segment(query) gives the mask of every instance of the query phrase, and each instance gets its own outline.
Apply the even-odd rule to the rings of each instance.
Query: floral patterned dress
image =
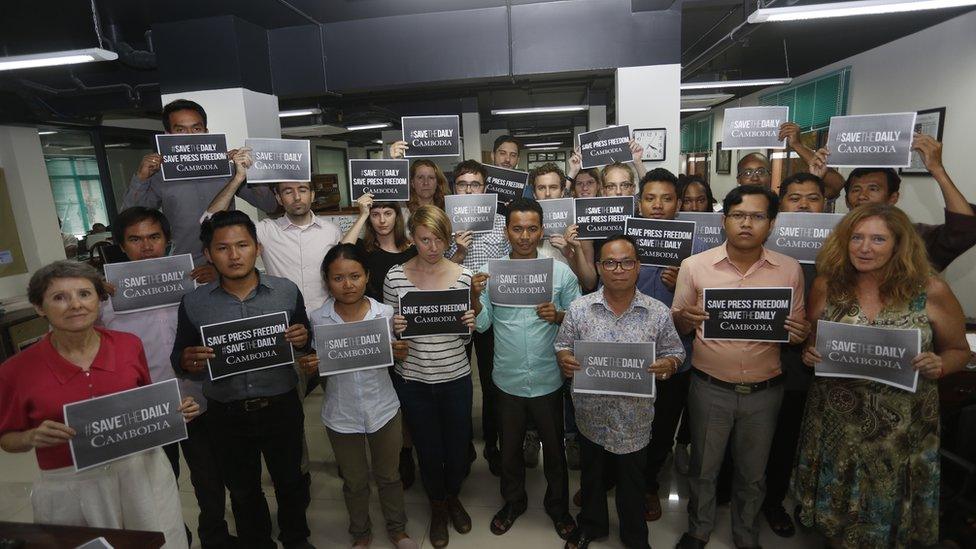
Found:
[[[806,405],[792,483],[793,497],[801,507],[800,520],[806,527],[814,527],[849,548],[909,547],[914,544],[931,545],[938,541],[939,483],[939,406],[937,382],[919,376],[917,391],[913,393],[873,381],[843,378],[817,377],[812,385]],[[921,330],[922,351],[932,351],[932,328],[925,310],[926,296],[922,292],[908,306],[895,309],[885,307],[873,322],[868,321],[858,304],[845,308],[829,303],[822,319],[850,324]]]

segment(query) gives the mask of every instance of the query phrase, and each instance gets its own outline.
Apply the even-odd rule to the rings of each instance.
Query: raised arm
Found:
[[[358,197],[355,201],[359,209],[359,215],[357,219],[347,232],[342,236],[341,243],[355,244],[364,227],[368,220],[373,200],[373,194],[367,193]]]
[[[913,140],[912,149],[918,151],[926,168],[932,175],[940,187],[946,210],[953,213],[969,216],[976,215],[972,207],[950,178],[942,162],[942,143],[927,135],[916,133]]]
[[[814,171],[816,162],[816,152],[804,145],[800,139],[800,129],[798,125],[792,122],[786,122],[780,126],[779,139],[786,139],[788,148],[792,149],[810,167],[810,171],[824,180],[826,198],[830,199],[838,197],[843,189],[846,180],[836,169],[824,167],[824,171],[819,173]]]
[[[232,157],[236,168],[234,175],[230,178],[222,189],[211,201],[207,209],[207,213],[212,214],[229,209],[231,203],[244,182],[246,178],[246,170],[252,163],[252,159],[250,153],[250,149],[243,148],[237,150]]]

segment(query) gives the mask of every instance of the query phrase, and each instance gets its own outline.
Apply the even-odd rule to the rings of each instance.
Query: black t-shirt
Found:
[[[377,247],[372,251],[366,251],[363,240],[358,238],[356,245],[364,254],[367,259],[367,265],[370,271],[370,277],[365,294],[383,304],[383,285],[386,274],[394,266],[405,262],[417,255],[417,248],[413,244],[402,252],[392,253]]]

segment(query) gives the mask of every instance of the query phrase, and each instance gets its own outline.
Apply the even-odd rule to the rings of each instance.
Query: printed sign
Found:
[[[676,218],[683,221],[695,221],[695,234],[693,248],[693,254],[697,254],[720,245],[724,243],[726,238],[724,228],[723,214],[716,212],[678,212]]]
[[[581,169],[585,170],[590,168],[599,167],[617,162],[633,162],[633,155],[630,150],[630,129],[628,125],[612,126],[598,130],[578,134],[580,150],[582,158],[582,165]]]
[[[407,329],[401,333],[401,339],[409,339],[422,336],[453,335],[469,336],[470,330],[462,321],[465,312],[471,309],[470,290],[466,288],[434,291],[417,290],[409,291],[400,297],[400,314],[407,319]]]
[[[208,360],[208,370],[212,381],[235,375],[294,363],[294,348],[285,338],[285,332],[288,327],[288,316],[285,311],[252,317],[202,326],[200,327],[203,345],[212,348],[216,357]]]
[[[916,112],[868,115],[837,116],[831,117],[826,147],[829,152],[828,165],[834,167],[909,167],[911,163],[911,147],[916,116]]]
[[[534,307],[540,304],[552,302],[553,296],[553,259],[549,258],[515,260],[489,259],[488,264],[489,275],[488,284],[490,302],[497,306],[522,307]]]
[[[789,213],[781,212],[777,216],[773,231],[765,244],[767,248],[792,257],[801,263],[816,264],[816,257],[824,242],[845,214],[793,212]]]
[[[912,366],[912,360],[921,353],[921,332],[917,329],[901,329],[864,326],[818,320],[816,339],[816,348],[822,359],[815,367],[816,376],[868,379],[912,392],[917,391],[918,371]]]
[[[439,115],[435,116],[401,116],[402,138],[408,144],[404,157],[409,158],[432,157],[456,157],[461,155],[461,147],[459,117],[455,115]]]
[[[187,438],[186,423],[180,410],[181,400],[178,380],[172,379],[166,381],[91,399],[63,405],[63,411],[66,425],[76,431],[76,435],[69,440],[70,448],[76,472]]]
[[[159,134],[155,136],[158,153],[162,156],[161,173],[164,181],[226,177],[231,176],[231,167],[227,152],[226,138],[224,134]]]
[[[349,160],[351,200],[354,201],[364,194],[372,193],[375,201],[408,201],[410,189],[409,184],[409,161],[400,159],[371,159],[367,160]]]
[[[692,255],[695,231],[695,221],[661,220],[630,217],[626,219],[625,234],[634,238],[638,247],[638,256],[642,265],[660,266],[664,267],[673,266],[678,267],[684,259]]]
[[[710,315],[709,319],[703,322],[703,340],[725,340],[779,342],[789,342],[789,335],[785,326],[786,317],[792,312],[792,287],[765,287],[763,288],[704,288],[703,293],[704,309]]]
[[[392,366],[394,361],[391,342],[390,319],[383,317],[373,319],[339,324],[315,326],[314,331],[316,352],[319,359],[319,376],[327,376],[355,371]]]
[[[189,276],[194,267],[191,253],[152,259],[104,264],[104,273],[108,282],[115,286],[116,290],[110,299],[115,312],[121,314],[179,305],[183,296],[195,289],[197,283]]]
[[[786,147],[786,141],[778,139],[780,126],[789,120],[789,107],[783,106],[765,106],[756,107],[727,108],[724,113],[722,150],[749,149],[781,149]]]
[[[486,183],[486,192],[496,194],[499,202],[506,204],[512,200],[523,196],[528,180],[529,173],[495,166],[484,165],[487,174]]]
[[[253,184],[283,182],[309,182],[311,178],[310,140],[290,139],[247,138],[244,146],[252,149],[253,165],[247,169],[247,184]]]
[[[538,201],[543,211],[543,232],[545,237],[553,235],[563,235],[568,227],[576,223],[576,203],[574,198],[558,198]]]
[[[619,197],[606,197],[576,198],[576,212],[577,236],[578,240],[600,239],[615,235],[624,233],[627,218],[634,216],[634,198],[630,196],[623,196]]]
[[[445,206],[446,212],[451,221],[452,229],[455,233],[470,231],[477,233],[489,232],[493,230],[497,206],[497,197],[493,194],[459,194],[445,196]]]
[[[580,393],[630,396],[646,398],[656,397],[654,373],[647,371],[655,360],[655,342],[628,343],[577,341],[574,344],[574,355],[582,369],[575,372],[573,378],[573,392]]]

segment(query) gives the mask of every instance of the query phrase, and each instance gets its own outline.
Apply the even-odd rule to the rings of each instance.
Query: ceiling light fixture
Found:
[[[38,135],[50,135],[58,133],[57,131],[38,131]]]
[[[516,137],[522,138],[529,137],[541,137],[561,135],[571,134],[572,130],[568,130],[557,131],[543,132],[523,133],[517,132],[513,134]]]
[[[391,126],[391,124],[387,122],[382,123],[374,123],[358,125],[347,126],[346,129],[348,131],[354,131],[376,129],[387,128]]]
[[[787,84],[791,83],[793,78],[769,78],[767,79],[735,80],[725,81],[691,82],[681,83],[680,90],[718,89],[722,88],[743,87],[768,86]]]
[[[308,109],[303,109],[286,111],[282,111],[278,113],[279,118],[283,118],[303,116],[308,116],[321,114],[322,110],[318,108],[312,108]]]
[[[976,0],[858,0],[856,1],[800,5],[785,7],[759,9],[750,14],[747,21],[751,24],[770,22],[797,21],[827,18],[898,13],[926,10],[964,7],[976,5]]]
[[[684,113],[691,112],[700,112],[710,110],[710,107],[688,107],[686,108],[682,108],[681,107],[680,112]]]
[[[114,52],[100,48],[85,48],[87,49],[69,50],[32,54],[0,57],[0,71],[65,65],[104,61],[113,61],[118,59],[118,54]]]
[[[506,115],[529,114],[559,113],[568,112],[577,112],[589,110],[589,105],[570,105],[568,106],[536,107],[515,108],[507,109],[491,109],[491,115]]]
[[[383,143],[385,142],[381,139],[377,139],[373,140],[373,143],[381,145],[385,144]]]
[[[535,147],[530,149],[533,151],[540,151],[555,150],[559,150],[560,148],[561,147],[552,146],[550,147]]]
[[[555,142],[549,142],[533,143],[529,143],[523,145],[526,147],[542,147],[562,145],[562,141],[557,141]]]

